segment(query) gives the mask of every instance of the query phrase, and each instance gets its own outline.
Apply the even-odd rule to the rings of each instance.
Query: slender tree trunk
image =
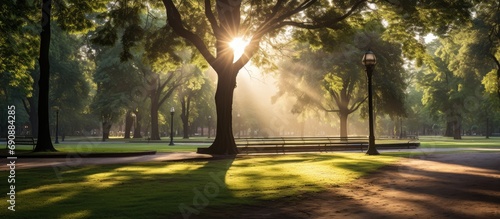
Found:
[[[215,139],[212,145],[208,148],[199,148],[198,153],[210,154],[229,155],[233,155],[238,153],[232,129],[232,107],[233,101],[234,91],[236,84],[236,72],[233,71],[221,72],[218,71],[218,82],[215,97],[216,108],[217,118],[217,130]]]
[[[486,139],[489,139],[490,134],[489,131],[490,133],[489,128],[489,119],[487,116],[486,121]]]
[[[453,135],[454,139],[458,140],[462,139],[461,136],[461,131],[462,127],[461,126],[461,121],[459,120],[457,120],[453,122]]]
[[[29,107],[29,119],[31,127],[31,136],[33,136],[35,138],[39,137],[38,136],[38,105],[36,102],[37,99],[38,101],[38,85],[35,86],[36,82],[33,87],[33,97],[29,98],[28,97]]]
[[[349,113],[348,115],[348,113],[344,111],[340,111],[338,114],[340,121],[340,136],[341,140],[347,140],[348,136],[348,130],[347,132],[348,127],[347,122]]]
[[[448,121],[446,124],[445,136],[448,137],[453,137],[453,123],[452,121]]]
[[[134,129],[133,138],[142,138],[141,129],[142,131],[142,113],[140,113],[137,111],[134,112],[134,113],[136,116],[135,126]]]
[[[183,125],[183,138],[185,139],[189,139],[189,133],[190,129],[189,122],[190,101],[190,97],[189,96],[184,99],[184,97],[182,98],[181,103],[181,108],[182,106],[181,113],[181,117]],[[202,134],[203,136],[203,133]]]
[[[111,122],[105,121],[103,122],[102,123],[102,132],[103,130],[102,136],[102,140],[103,142],[107,140],[108,138],[109,140],[109,135],[112,124]]]
[[[132,112],[130,111],[131,110],[127,111],[125,119],[125,128],[124,139],[130,139],[130,134],[133,124],[134,126],[134,121],[132,116]]]
[[[183,128],[183,139],[189,139],[189,123],[188,118],[187,116],[183,116],[182,118]]]
[[[33,70],[31,74],[32,78],[35,83],[33,83],[33,89],[32,96],[26,99],[29,104],[28,108],[27,106],[27,111],[29,115],[30,126],[31,130],[31,135],[35,138],[39,137],[38,136],[38,108],[39,90],[39,86],[37,82],[38,82],[40,77],[39,74],[41,72]]]
[[[40,72],[39,86],[40,92],[39,91],[38,112],[38,137],[36,146],[34,151],[56,151],[52,143],[50,135],[49,116],[49,90],[50,68],[49,59],[50,37],[51,31],[50,27],[51,5],[51,0],[43,0],[42,7],[42,31],[40,35],[41,40],[40,47],[40,54],[39,58]]]
[[[151,112],[150,110],[151,116],[151,134],[150,139],[153,140],[160,140],[159,131],[159,127],[158,114],[159,106],[158,99],[152,97],[151,100]]]

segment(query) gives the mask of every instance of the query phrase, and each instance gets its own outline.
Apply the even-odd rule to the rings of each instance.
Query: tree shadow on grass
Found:
[[[1,209],[0,214],[15,218],[172,218],[188,216],[198,213],[210,204],[220,205],[225,198],[231,197],[231,193],[227,189],[224,181],[226,173],[235,158],[212,160],[172,162],[164,162],[90,166],[84,166],[65,169],[59,180],[51,168],[40,168],[20,170],[17,175],[16,194],[16,212],[6,212],[6,205]]]

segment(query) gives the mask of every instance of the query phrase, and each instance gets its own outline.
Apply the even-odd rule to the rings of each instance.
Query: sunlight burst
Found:
[[[240,58],[243,54],[245,49],[249,42],[241,37],[236,37],[238,38],[234,38],[229,44],[231,48],[232,48],[234,53],[234,57],[233,62],[234,62]]]

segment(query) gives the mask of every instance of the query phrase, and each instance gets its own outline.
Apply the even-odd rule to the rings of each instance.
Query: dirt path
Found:
[[[500,218],[500,153],[468,153],[464,154],[441,154],[411,159],[405,159],[396,165],[385,167],[374,173],[357,180],[350,185],[329,189],[328,191],[314,194],[308,194],[294,200],[286,199],[261,204],[257,206],[245,206],[228,209],[208,209],[196,218],[351,218]]]

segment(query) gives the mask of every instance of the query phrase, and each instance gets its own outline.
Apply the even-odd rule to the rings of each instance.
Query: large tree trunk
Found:
[[[232,128],[232,108],[234,91],[236,84],[236,71],[218,72],[218,81],[217,88],[215,96],[216,110],[217,116],[217,130],[215,139],[212,145],[208,148],[199,148],[197,153],[213,154],[226,155],[230,155],[237,154],[238,152],[234,138]]]
[[[125,121],[125,128],[124,139],[130,139],[130,134],[133,124],[134,126],[134,121],[132,115],[132,111],[128,110],[126,114]]]
[[[39,93],[38,110],[38,138],[36,146],[34,150],[35,152],[44,151],[56,151],[52,143],[50,135],[49,116],[49,88],[50,70],[49,59],[50,37],[51,32],[50,27],[51,5],[51,0],[43,0],[42,7],[42,31],[40,35],[41,40],[40,47],[39,65],[40,65]]]

